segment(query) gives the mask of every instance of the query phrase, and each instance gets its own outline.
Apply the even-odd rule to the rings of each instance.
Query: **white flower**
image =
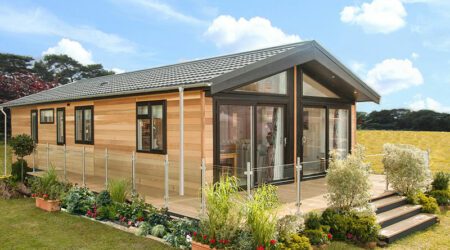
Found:
[[[187,242],[191,242],[192,238],[190,235],[186,235],[186,240]]]

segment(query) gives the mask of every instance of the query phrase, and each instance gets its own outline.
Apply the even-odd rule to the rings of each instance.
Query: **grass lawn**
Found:
[[[4,141],[0,140],[0,175],[4,175]],[[7,173],[9,174],[11,170],[10,171],[11,159],[11,151],[9,146],[8,148],[8,150],[7,155],[8,153],[7,160]]]
[[[33,199],[4,200],[0,198],[0,248],[5,249],[32,249],[36,248],[57,249],[70,249],[74,248],[95,249],[170,249],[170,247],[147,238],[137,236],[78,216],[73,216],[63,212],[49,213],[34,207],[36,206]]]
[[[411,144],[423,150],[430,149],[431,155],[430,168],[434,173],[438,171],[450,172],[450,132],[444,132],[400,131],[376,131],[362,130],[357,132],[357,142],[367,148],[366,155],[381,154],[383,144],[388,143],[392,143]],[[371,164],[371,166],[375,173],[380,174],[383,172],[382,156],[377,156],[375,157],[368,157],[367,159]]]

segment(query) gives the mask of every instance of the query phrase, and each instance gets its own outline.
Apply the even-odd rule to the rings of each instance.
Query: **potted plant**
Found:
[[[59,199],[61,195],[66,189],[66,184],[62,183],[57,180],[57,175],[54,166],[50,166],[52,167],[43,174],[42,178],[34,177],[31,181],[31,188],[33,192],[32,196],[36,201],[36,207],[43,209],[43,210],[51,212],[61,210],[59,205],[60,201]]]

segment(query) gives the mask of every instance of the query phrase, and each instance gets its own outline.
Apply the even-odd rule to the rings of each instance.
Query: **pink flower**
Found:
[[[129,221],[128,224],[130,227],[132,225],[132,221]]]
[[[348,239],[351,239],[352,238],[352,234],[348,233],[347,236]]]

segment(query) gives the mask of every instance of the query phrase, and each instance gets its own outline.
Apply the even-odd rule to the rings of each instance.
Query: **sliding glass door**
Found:
[[[302,162],[304,162],[303,167],[303,175],[310,175],[317,174],[325,172],[326,166],[326,108],[320,107],[305,107],[303,110],[303,130],[302,143],[303,153]]]

